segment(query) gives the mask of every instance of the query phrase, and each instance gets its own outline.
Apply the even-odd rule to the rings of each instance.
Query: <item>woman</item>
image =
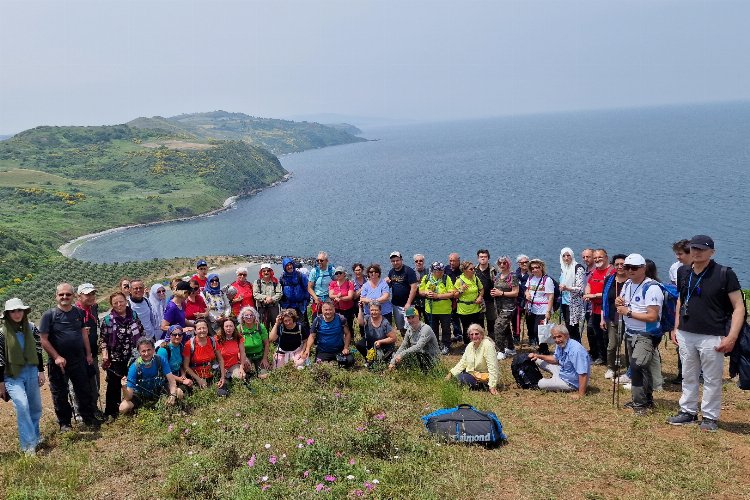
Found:
[[[392,305],[390,302],[390,289],[388,284],[382,277],[381,267],[377,264],[370,264],[367,269],[368,280],[362,287],[360,293],[360,302],[364,304],[364,310],[365,314],[369,314],[369,307],[371,303],[378,302],[381,306],[382,315],[390,322],[392,322]]]
[[[510,257],[506,255],[497,259],[498,271],[494,278],[493,287],[490,293],[494,300],[494,304],[488,304],[487,307],[495,307],[496,313],[496,318],[494,326],[497,359],[501,360],[515,355],[514,343],[511,326],[515,316],[518,295],[520,289],[517,276],[512,270]]]
[[[288,308],[281,311],[269,335],[269,341],[278,344],[274,359],[273,369],[284,367],[283,366],[288,363],[292,363],[298,369],[304,368],[306,362],[309,357],[309,353],[305,352],[306,342],[310,330],[298,321],[298,315],[296,310],[292,308]]]
[[[585,311],[583,296],[585,289],[585,271],[584,267],[575,261],[573,249],[566,247],[560,251],[560,258],[561,272],[559,282],[559,287],[561,294],[561,312],[563,319],[570,334],[570,338],[581,341],[581,335],[579,327],[584,321]]]
[[[389,321],[383,317],[380,303],[371,303],[369,308],[371,312],[367,315],[364,314],[364,304],[360,304],[358,314],[358,323],[363,334],[361,339],[355,343],[355,347],[365,359],[365,366],[369,368],[375,361],[389,362],[394,350],[397,339],[396,331],[391,325]]]
[[[335,307],[335,311],[345,317],[350,332],[353,332],[353,323],[356,312],[355,305],[353,300],[354,296],[354,284],[348,279],[343,267],[339,266],[334,269],[334,278],[329,285],[329,299],[333,300]]]
[[[429,324],[441,345],[441,354],[446,355],[450,353],[451,339],[451,318],[452,300],[454,296],[454,286],[450,277],[445,274],[443,262],[433,262],[430,267],[430,273],[422,277],[419,287],[419,294],[425,298],[425,307],[426,315],[425,322]]]
[[[198,281],[194,279],[189,280],[190,288],[190,292],[185,301],[185,316],[187,320],[194,321],[198,319],[207,319],[208,313],[208,307],[201,293],[201,289]]]
[[[180,387],[185,392],[192,388],[193,382],[186,374],[183,366],[183,357],[182,353],[183,347],[183,329],[178,325],[171,325],[168,330],[168,342],[162,344],[158,349],[157,354],[167,361],[170,367],[171,373],[175,376]]]
[[[204,290],[203,296],[207,306],[207,318],[212,331],[218,330],[218,319],[222,317],[228,317],[231,313],[231,303],[225,292],[220,287],[220,282],[218,274],[213,273],[208,275],[207,281]]]
[[[479,324],[473,323],[466,330],[471,342],[467,345],[462,357],[446,376],[446,380],[450,380],[451,376],[456,377],[460,384],[465,385],[472,389],[489,388],[489,392],[494,395],[498,394],[497,388],[498,376],[497,353],[493,342],[485,337],[485,331]]]
[[[219,319],[219,328],[216,337],[217,346],[222,355],[226,373],[228,378],[244,380],[246,375],[244,370],[245,360],[244,339],[237,329],[233,319],[229,317]]]
[[[209,336],[209,328],[206,319],[198,319],[195,323],[195,336],[185,343],[183,350],[183,368],[201,389],[205,388],[212,383],[216,383],[216,391],[219,396],[224,396],[228,395],[225,385],[225,369],[222,356],[216,345],[215,340]],[[214,360],[219,364],[219,374],[213,370]]]
[[[457,312],[461,323],[463,334],[463,340],[465,347],[470,342],[469,338],[467,334],[467,329],[471,324],[483,322],[482,314],[483,294],[483,288],[481,283],[475,274],[475,267],[473,263],[469,261],[464,261],[461,265],[462,274],[456,278],[454,285],[455,289],[454,295],[457,299]]]
[[[615,302],[615,298],[619,296],[624,284],[628,279],[624,270],[625,254],[618,254],[613,257],[611,262],[615,269],[615,274],[611,275],[606,279],[603,292],[602,313],[602,317],[600,326],[608,335],[607,358],[607,364],[608,368],[605,374],[605,379],[611,379],[614,375],[616,367],[616,353],[618,345],[622,340],[619,330],[619,323],[620,319],[617,314]],[[624,357],[624,366],[629,366],[629,353],[626,352]],[[623,382],[631,382],[628,376],[620,373]],[[625,343],[626,351],[629,344]]]
[[[274,324],[279,313],[280,309],[279,303],[282,297],[283,289],[278,280],[274,275],[272,267],[268,264],[262,264],[259,273],[259,277],[254,284],[254,297],[256,306],[260,320],[265,326],[267,330]]]
[[[130,307],[124,294],[120,292],[115,292],[108,297],[112,309],[101,321],[99,331],[99,347],[101,351],[102,369],[106,371],[105,417],[117,418],[121,401],[122,383],[122,378],[127,376],[129,362],[132,358],[137,357],[136,342],[143,334],[144,330],[140,321]]]
[[[251,306],[247,306],[242,309],[240,313],[238,326],[239,334],[243,337],[244,341],[245,358],[243,367],[246,374],[250,374],[253,370],[259,378],[267,378],[266,371],[270,368],[268,360],[269,346],[269,337],[267,329],[259,320],[259,315],[257,310]]]
[[[547,343],[539,344],[538,335],[538,326],[549,322],[552,312],[554,297],[554,281],[546,275],[546,266],[543,260],[539,259],[531,259],[529,263],[530,274],[527,280],[525,296],[527,303],[526,322],[529,338],[530,345],[538,348],[539,353],[548,354],[549,350]]]
[[[16,297],[6,301],[0,324],[0,398],[12,401],[16,416],[21,451],[28,455],[34,455],[41,438],[39,424],[42,413],[42,406],[40,389],[45,383],[44,367],[39,329],[27,319],[31,308]]]
[[[129,278],[125,277],[124,277],[120,279],[119,286],[119,290],[124,296],[125,294],[126,300],[130,295],[130,282]]]
[[[236,271],[237,279],[231,284],[238,292],[232,300],[232,312],[233,316],[237,317],[241,309],[246,306],[255,306],[252,283],[247,280],[248,272],[247,267],[238,267]]]
[[[168,301],[164,311],[164,315],[161,324],[161,329],[164,334],[163,340],[169,340],[167,333],[170,325],[178,325],[183,328],[183,333],[186,334],[193,329],[195,321],[186,319],[185,308],[185,303],[191,291],[190,285],[186,282],[181,280],[175,286],[173,294],[170,300]],[[186,339],[183,337],[183,344]]]
[[[364,273],[364,265],[360,263],[356,263],[352,265],[353,276],[352,283],[354,287],[354,297],[356,302],[358,302],[354,305],[358,308],[358,303],[362,287],[363,287],[367,280],[367,277]]]
[[[155,319],[154,324],[160,326],[164,316],[164,312],[167,304],[166,293],[166,289],[164,285],[160,283],[155,283],[150,289],[148,299],[151,305],[151,309]]]

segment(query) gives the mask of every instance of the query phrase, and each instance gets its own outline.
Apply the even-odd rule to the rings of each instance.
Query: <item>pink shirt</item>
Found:
[[[349,292],[354,290],[354,285],[351,281],[347,279],[344,283],[340,285],[336,280],[331,281],[329,285],[329,294],[339,294],[342,296],[346,296]],[[353,300],[341,300],[337,303],[336,308],[338,310],[347,310],[351,309],[354,305]]]

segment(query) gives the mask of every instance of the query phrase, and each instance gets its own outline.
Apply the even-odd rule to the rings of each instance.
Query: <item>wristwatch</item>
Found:
[[[630,309],[628,309],[628,311],[626,315],[628,318],[632,318],[632,310]]]

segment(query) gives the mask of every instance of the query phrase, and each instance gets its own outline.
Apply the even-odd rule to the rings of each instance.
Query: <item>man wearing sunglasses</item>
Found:
[[[90,427],[98,428],[100,424],[94,413],[94,404],[96,396],[92,393],[88,375],[93,369],[93,358],[88,336],[88,328],[84,326],[85,317],[83,311],[73,306],[74,296],[74,288],[68,283],[60,283],[56,289],[56,307],[45,312],[40,323],[41,344],[49,356],[48,373],[54,408],[62,432],[71,431],[72,408],[69,401],[68,379],[72,384],[79,406],[79,411],[84,423]]]
[[[334,277],[334,266],[330,263],[326,252],[320,251],[317,257],[315,266],[310,273],[308,277],[308,291],[313,301],[313,313],[316,314],[320,313],[320,305],[329,298],[329,286]]]

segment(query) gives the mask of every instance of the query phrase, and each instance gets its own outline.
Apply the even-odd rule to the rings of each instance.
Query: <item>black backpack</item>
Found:
[[[461,404],[453,408],[440,409],[420,418],[429,432],[435,436],[453,442],[458,442],[470,444],[479,444],[490,447],[505,443],[508,439],[502,430],[502,425],[494,412],[482,412],[467,404]]]
[[[529,358],[527,353],[516,355],[511,364],[511,371],[514,378],[519,387],[523,389],[537,389],[539,380],[544,378],[535,362]]]

